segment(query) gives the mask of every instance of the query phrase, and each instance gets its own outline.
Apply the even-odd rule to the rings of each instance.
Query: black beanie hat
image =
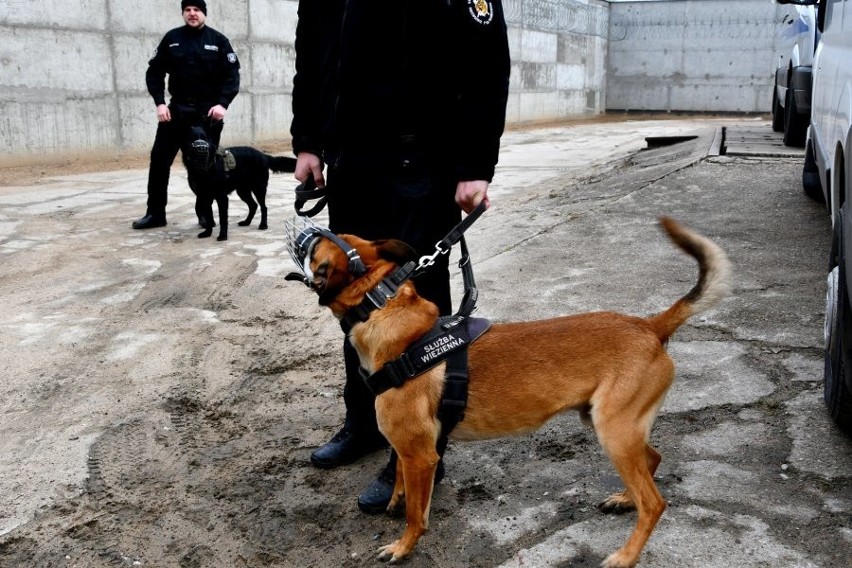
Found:
[[[205,0],[182,0],[181,5],[181,11],[185,10],[189,6],[194,6],[198,8],[201,12],[207,15],[207,8]]]

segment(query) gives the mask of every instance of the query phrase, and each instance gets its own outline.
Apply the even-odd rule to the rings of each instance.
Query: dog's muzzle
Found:
[[[324,238],[332,241],[342,250],[349,260],[348,265],[349,272],[357,277],[363,275],[367,271],[357,251],[347,243],[329,230],[316,224],[307,217],[299,217],[293,222],[285,221],[285,227],[288,237],[287,248],[292,260],[299,269],[300,273],[292,272],[286,275],[284,279],[301,281],[312,289],[316,289],[313,280],[313,274],[310,267],[314,248],[319,241]]]
[[[191,167],[200,170],[207,170],[213,161],[214,152],[212,147],[209,142],[203,139],[194,140],[190,145],[187,160]]]

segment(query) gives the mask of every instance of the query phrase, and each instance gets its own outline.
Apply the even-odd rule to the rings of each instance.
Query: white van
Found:
[[[777,0],[781,4],[817,5],[817,26],[821,34],[814,58],[811,120],[807,135],[803,179],[804,189],[809,196],[824,200],[831,215],[833,230],[833,242],[830,253],[825,324],[825,400],[831,416],[845,432],[852,434],[852,202],[846,202],[852,194],[852,0]]]
[[[779,33],[779,43],[784,51],[779,55],[776,67],[772,103],[772,125],[775,132],[783,132],[783,143],[788,146],[804,146],[807,130],[810,120],[812,84],[812,69],[814,53],[819,35],[816,24],[815,7],[811,5],[796,5],[785,14]]]

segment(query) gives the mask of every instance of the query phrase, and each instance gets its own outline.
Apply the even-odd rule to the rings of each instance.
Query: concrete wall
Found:
[[[510,50],[513,63],[507,118],[510,123],[540,121],[599,114],[604,111],[606,72],[607,37],[609,25],[609,3],[595,0],[503,0],[509,30]]]
[[[155,111],[143,80],[147,62],[165,31],[182,24],[179,0],[66,0],[47,9],[34,0],[0,0],[0,144],[13,156],[39,156],[104,150],[111,152],[148,151],[157,125]],[[601,113],[603,109],[609,4],[599,0],[503,0],[509,25],[513,61],[509,121],[513,123]],[[208,0],[208,25],[228,35],[242,62],[241,92],[230,107],[222,140],[226,145],[289,141],[297,0]]]
[[[779,34],[783,13],[789,10],[769,0],[687,0],[677,1],[611,3],[607,75],[606,108],[633,110],[765,112],[770,111],[774,70],[779,50]]]

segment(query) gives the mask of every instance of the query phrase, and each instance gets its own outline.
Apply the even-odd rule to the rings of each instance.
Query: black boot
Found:
[[[366,455],[387,447],[388,443],[379,433],[370,435],[360,433],[347,424],[328,442],[320,447],[311,454],[311,461],[314,466],[324,469],[329,469],[349,464]]]
[[[388,463],[379,474],[358,497],[358,505],[361,511],[370,514],[378,514],[386,511],[392,496],[396,475],[397,455],[395,451],[391,451],[390,459]],[[445,472],[443,459],[441,459],[436,468],[434,483],[436,485],[443,479]]]
[[[165,213],[158,214],[146,213],[146,215],[132,223],[132,229],[147,229],[165,226],[167,223]]]

